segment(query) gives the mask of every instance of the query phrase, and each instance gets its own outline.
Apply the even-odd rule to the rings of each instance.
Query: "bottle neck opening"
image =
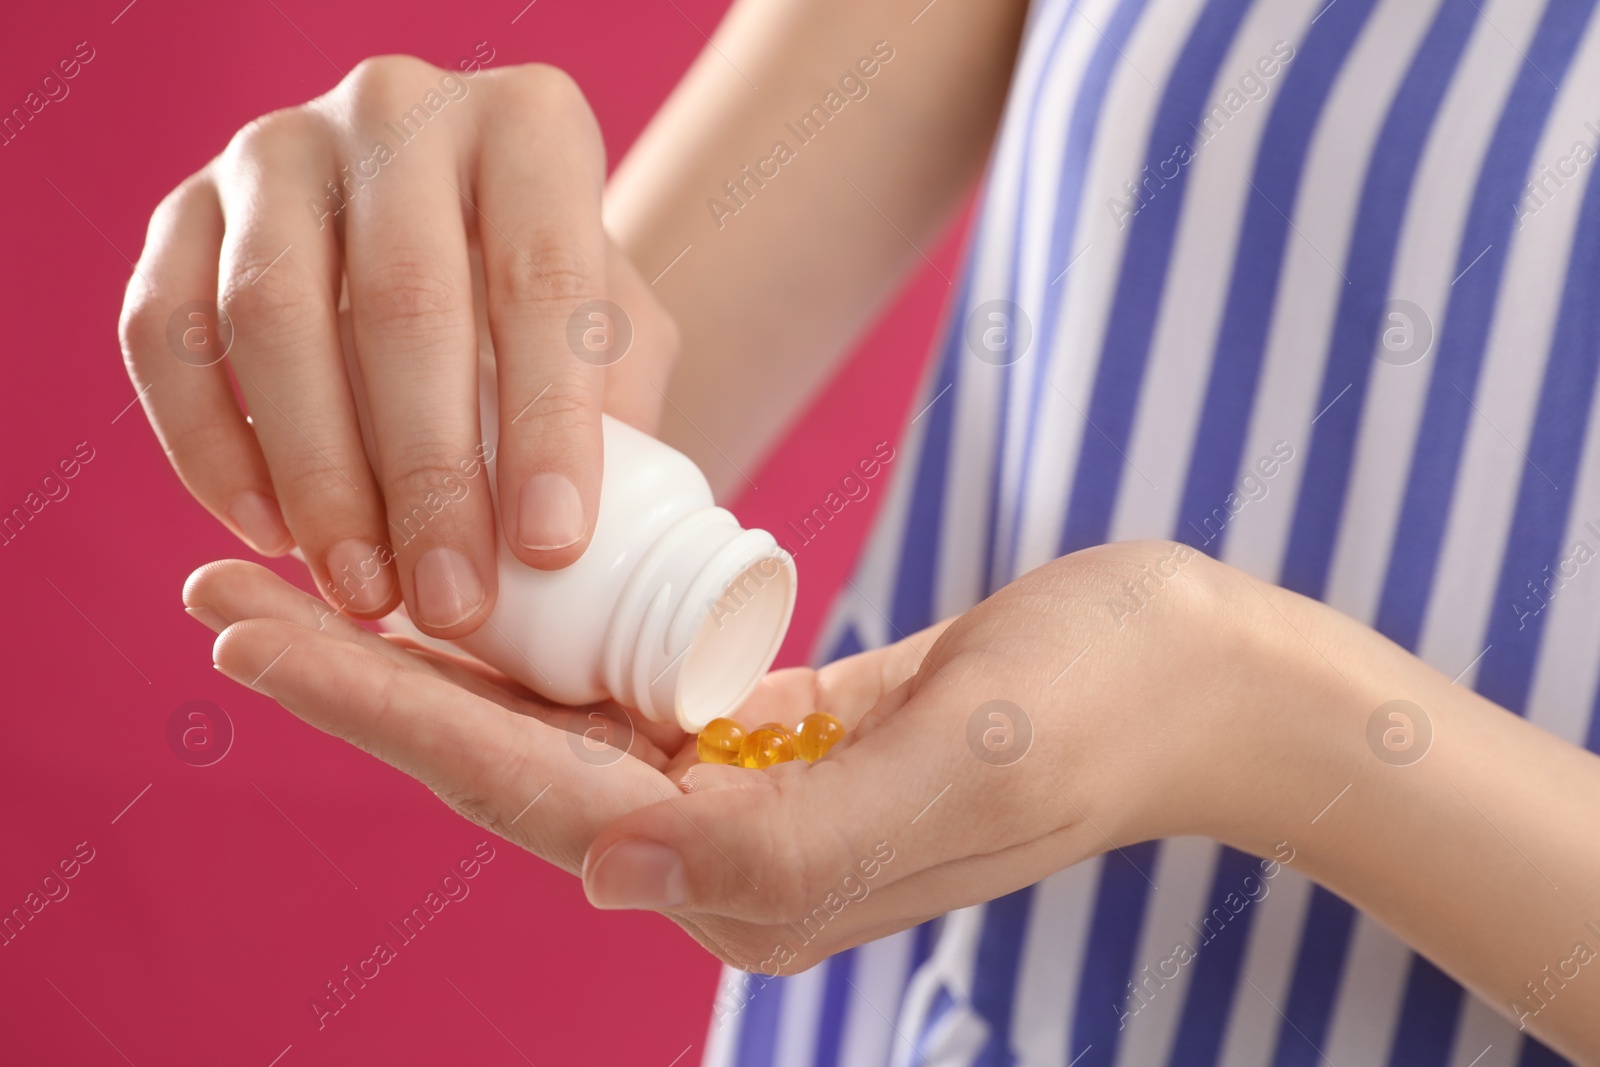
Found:
[[[780,548],[776,554],[765,556],[739,571],[713,602],[690,645],[679,673],[676,704],[677,718],[685,729],[696,733],[714,718],[732,714],[760,681],[776,657],[792,614],[796,590],[794,566]]]
[[[732,514],[712,506],[684,516],[667,529],[645,553],[626,582],[607,639],[603,665],[608,689],[622,703],[637,708],[654,721],[674,722],[688,732],[699,732],[711,719],[732,714],[765,675],[776,656],[793,612],[797,583],[793,560],[766,531],[741,529]]]

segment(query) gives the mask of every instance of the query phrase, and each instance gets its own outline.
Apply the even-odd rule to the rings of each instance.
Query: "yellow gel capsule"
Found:
[[[763,769],[781,762],[792,761],[795,757],[792,735],[787,730],[763,727],[750,732],[744,739],[738,754],[738,764],[746,768]]]
[[[730,718],[717,718],[710,721],[698,736],[696,743],[698,757],[701,762],[728,765],[738,764],[741,745],[747,734],[742,725]]]
[[[794,745],[798,756],[809,763],[822,758],[846,733],[845,726],[835,717],[825,712],[814,712],[800,721]]]

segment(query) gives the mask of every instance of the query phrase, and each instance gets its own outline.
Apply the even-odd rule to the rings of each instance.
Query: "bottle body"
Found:
[[[604,466],[598,512],[590,544],[578,561],[558,571],[529,568],[515,557],[501,535],[497,542],[498,597],[478,630],[452,643],[423,637],[400,610],[385,619],[384,624],[437,647],[457,646],[553,701],[574,706],[610,700],[695,733],[713,718],[730,714],[769,669],[792,615],[796,585],[793,561],[766,531],[742,529],[732,514],[716,506],[704,475],[688,457],[630,426],[603,415]],[[497,404],[492,363],[484,363],[480,419],[486,442],[497,443]],[[494,458],[486,471],[491,491],[497,494]]]

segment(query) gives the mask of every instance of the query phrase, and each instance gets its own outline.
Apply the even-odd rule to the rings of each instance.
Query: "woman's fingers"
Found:
[[[375,445],[390,538],[411,619],[429,636],[453,639],[475,630],[493,607],[496,581],[493,511],[482,464],[486,449],[479,425],[477,353],[468,252],[460,199],[462,163],[475,137],[476,119],[464,103],[467,83],[416,59],[392,57],[364,62],[345,84],[348,114],[344,151],[364,182],[343,211],[345,258],[354,339]]]
[[[313,629],[362,647],[402,667],[431,675],[517,714],[534,717],[563,730],[583,734],[591,732],[590,709],[575,709],[549,703],[477,661],[424,647],[411,640],[373,632],[362,627],[258,565],[240,560],[223,560],[196,569],[185,583],[183,598],[187,612],[218,634],[235,623],[253,619],[274,619]],[[607,707],[602,710],[619,728],[608,730],[600,740],[614,743],[617,753],[594,753],[602,761],[626,752],[659,769],[665,766],[668,758],[647,732],[627,729],[628,714],[621,708]]]
[[[311,109],[297,108],[271,114],[243,129],[217,163],[227,228],[220,264],[221,305],[235,326],[233,364],[286,519],[320,590],[330,603],[365,617],[387,613],[398,601],[394,570],[378,547],[385,541],[382,499],[365,454],[339,340],[336,315],[339,263],[336,231],[306,207],[321,198],[327,176],[337,171],[330,134],[322,117]]]
[[[656,803],[676,791],[662,776],[637,759],[623,758],[602,762],[585,758],[568,732],[507,711],[442,680],[407,668],[370,650],[321,632],[276,619],[255,619],[233,624],[218,637],[214,650],[215,664],[231,678],[269,696],[315,727],[345,739],[424,783],[465,817],[574,872],[591,838],[607,822],[641,805]]]
[[[601,475],[601,423],[606,367],[625,355],[631,343],[631,322],[607,298],[607,246],[600,222],[600,200],[605,177],[604,151],[597,124],[576,84],[557,69],[536,64],[485,73],[484,88],[505,125],[486,130],[480,151],[474,210],[484,261],[488,317],[495,347],[499,402],[498,482],[501,520],[507,545],[527,565],[553,569],[571,564],[587,546],[598,505]]]
[[[299,590],[263,566],[242,560],[221,560],[197,568],[184,583],[183,598],[186,611],[217,633],[238,622],[250,619],[275,619],[317,630],[368,649],[400,665],[415,665],[410,653],[350,620],[318,599]]]
[[[863,733],[876,722],[894,710],[886,705],[886,698],[918,673],[929,650],[953,621],[953,616],[882,648],[864,651],[835,661],[817,671],[817,709],[838,717],[849,730],[846,741]]]
[[[881,706],[887,696],[916,674],[928,650],[952,620],[946,620],[885,647],[865,651],[834,661],[819,669],[787,668],[767,674],[732,717],[748,728],[775,721],[793,728],[813,711],[827,713],[839,719],[849,732],[856,732],[871,711],[874,718],[881,718],[889,710]]]
[[[295,544],[280,511],[269,470],[251,428],[237,404],[223,361],[234,338],[230,322],[218,318],[216,302],[218,260],[223,239],[223,217],[210,170],[188,179],[163,201],[152,217],[145,247],[127,292],[120,322],[122,348],[129,375],[166,453],[186,487],[209,510],[259,553],[278,556]]]
[[[521,683],[467,654],[446,652],[436,647],[424,644],[408,635],[385,631],[380,637],[393,648],[401,649],[441,671],[448,678],[478,693],[478,686],[494,689],[510,699],[522,703],[535,703],[541,701],[540,697]],[[465,679],[475,679],[472,685],[465,684]]]
[[[367,649],[403,667],[432,674],[520,714],[537,714],[546,709],[496,685],[487,675],[473,674],[459,665],[365,629],[317,599],[302,592],[262,566],[239,560],[224,560],[208,564],[194,571],[185,583],[183,595],[186,611],[218,634],[235,623],[253,619],[275,619],[317,630]]]

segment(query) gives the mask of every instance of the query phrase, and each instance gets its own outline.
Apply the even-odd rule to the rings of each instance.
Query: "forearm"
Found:
[[[1261,669],[1275,676],[1243,730],[1261,730],[1271,751],[1260,779],[1235,797],[1223,836],[1262,855],[1280,840],[1295,848],[1294,866],[1353,903],[1528,1031],[1585,1063],[1600,1056],[1600,761],[1451,681],[1389,641],[1321,604],[1255,582],[1270,610],[1259,612],[1254,647],[1268,653]]]
[[[663,415],[662,436],[698,460],[719,490],[741,481],[735,468],[753,465],[828,374],[839,356],[950,219],[982,165],[1005,93],[1025,5],[1016,0],[999,3],[864,3],[852,0],[740,0],[613,176],[606,198],[607,225],[678,321],[684,343]],[[822,107],[826,122],[799,123],[815,107]],[[848,73],[860,87],[847,96],[839,82]]]

